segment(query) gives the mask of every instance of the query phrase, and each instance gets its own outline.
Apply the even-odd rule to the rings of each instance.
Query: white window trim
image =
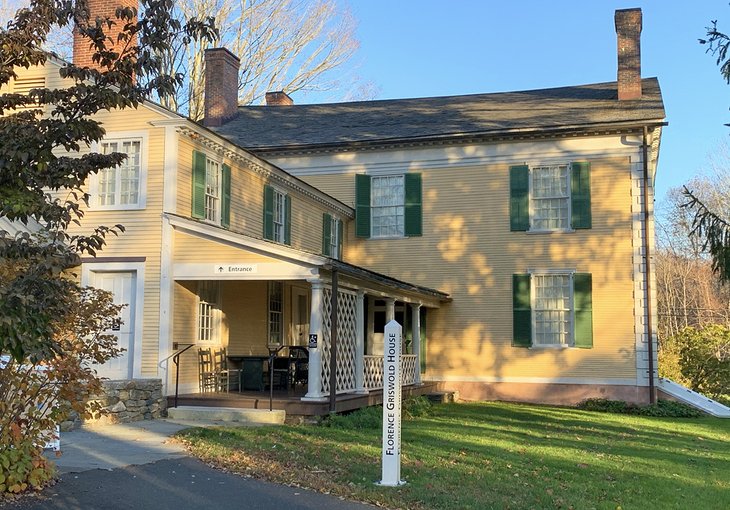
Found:
[[[147,190],[147,177],[149,138],[149,134],[147,130],[131,131],[108,132],[101,141],[92,143],[91,148],[92,152],[101,153],[101,143],[113,141],[119,141],[140,140],[140,146],[139,196],[137,204],[128,204],[100,205],[98,200],[99,194],[99,177],[98,173],[90,176],[89,183],[89,192],[91,197],[89,210],[140,210],[146,208]]]
[[[285,327],[284,320],[285,311],[284,308],[284,297],[286,290],[283,281],[276,280],[272,280],[267,287],[267,342],[268,346],[280,346],[284,345],[285,336],[284,327]],[[279,313],[280,320],[279,324],[281,339],[279,342],[272,342],[271,335],[271,317],[272,311],[271,307],[272,299],[272,286],[276,282],[280,287],[280,301],[281,311],[275,313]]]
[[[194,344],[202,346],[213,346],[220,345],[221,341],[222,319],[221,290],[220,282],[215,280],[201,280],[197,282],[198,287],[196,293],[196,320]],[[212,283],[216,285],[216,290],[215,303],[209,303],[214,306],[212,309],[213,313],[211,331],[211,339],[205,340],[200,338],[200,315],[201,291],[202,285]]]
[[[531,349],[570,349],[575,348],[575,310],[573,277],[576,272],[575,269],[527,269],[530,276],[530,298],[531,320]],[[536,341],[536,329],[535,314],[536,306],[535,302],[536,296],[536,287],[534,283],[534,277],[538,275],[565,275],[569,276],[570,283],[569,287],[570,305],[570,321],[571,325],[570,340],[570,344],[538,344]]]
[[[385,239],[402,239],[406,237],[405,232],[405,173],[399,173],[395,174],[370,175],[370,202],[369,206],[370,210],[370,239],[376,239],[380,240]],[[374,228],[373,213],[376,207],[394,207],[392,206],[373,206],[373,191],[374,187],[373,184],[375,179],[393,178],[394,177],[402,177],[403,181],[402,205],[395,207],[402,207],[404,219],[403,232],[402,234],[390,235],[374,235]]]
[[[272,229],[273,241],[281,244],[285,244],[286,238],[286,231],[287,227],[286,223],[287,219],[286,214],[286,202],[288,195],[286,191],[276,186],[271,186],[273,190],[272,219]],[[281,223],[278,224],[282,226],[279,231],[279,236],[277,237],[276,231],[277,221],[276,223],[277,210],[276,206],[277,202],[277,195],[281,196],[282,214]]]
[[[90,286],[92,281],[92,272],[136,272],[135,309],[134,350],[132,354],[132,368],[133,378],[142,378],[142,353],[144,314],[144,291],[145,277],[144,273],[145,265],[143,262],[131,263],[124,262],[108,263],[85,262],[82,264],[81,283],[82,286]]]
[[[205,154],[205,163],[206,169],[204,188],[204,196],[203,221],[210,224],[220,226],[222,218],[223,186],[223,173],[222,169],[223,163],[216,158],[211,158],[209,154]],[[217,165],[217,207],[215,213],[215,218],[211,219],[207,218],[206,210],[208,181],[208,166],[209,162]]]
[[[528,234],[540,234],[565,233],[576,232],[572,225],[572,192],[571,188],[572,162],[565,163],[565,161],[559,162],[551,161],[553,162],[532,162],[528,163],[529,174],[528,178],[529,188],[529,227]],[[567,209],[568,227],[555,229],[537,229],[533,227],[534,223],[535,213],[534,207],[535,201],[533,187],[533,168],[538,167],[548,167],[551,166],[567,166],[568,191],[567,202]]]
[[[342,223],[342,219],[334,215],[330,215],[331,219],[330,228],[331,232],[330,241],[330,258],[337,260],[340,260],[339,243],[340,243],[339,234],[339,228]]]

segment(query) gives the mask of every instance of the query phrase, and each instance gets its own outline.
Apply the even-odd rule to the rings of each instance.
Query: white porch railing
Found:
[[[370,390],[383,388],[383,355],[366,355],[364,358],[364,388]],[[408,385],[415,384],[416,368],[416,355],[412,354],[402,355],[401,362],[402,385]]]

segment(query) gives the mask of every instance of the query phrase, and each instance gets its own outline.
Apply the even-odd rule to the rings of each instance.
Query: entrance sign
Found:
[[[219,274],[251,274],[258,273],[258,268],[257,264],[216,264],[214,267],[214,273]]]
[[[378,485],[387,486],[400,486],[407,482],[400,480],[401,456],[401,419],[402,399],[401,372],[400,368],[402,337],[402,326],[392,319],[385,327],[384,336],[383,406],[382,470],[382,478]]]

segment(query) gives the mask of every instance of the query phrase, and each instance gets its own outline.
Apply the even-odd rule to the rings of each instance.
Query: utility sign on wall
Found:
[[[401,457],[401,420],[402,398],[401,373],[400,366],[402,338],[402,326],[392,319],[385,327],[384,336],[384,349],[383,396],[383,427],[382,450],[382,478],[378,485],[389,486],[398,486],[406,483],[400,479]]]

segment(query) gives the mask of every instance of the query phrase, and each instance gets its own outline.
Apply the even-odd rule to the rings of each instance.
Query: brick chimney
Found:
[[[642,12],[640,8],[615,10],[615,26],[617,34],[618,56],[618,70],[617,75],[619,100],[631,100],[640,99],[642,95],[640,47],[640,36],[642,28]]]
[[[272,92],[268,92],[265,94],[266,106],[286,106],[293,105],[294,103],[291,97],[283,91],[276,91]]]
[[[204,102],[205,112],[204,125],[210,127],[220,126],[236,116],[238,107],[238,77],[240,61],[233,53],[224,48],[205,49],[205,95]]]
[[[120,7],[133,7],[138,9],[138,0],[88,0],[89,15],[89,23],[93,24],[97,18],[110,18],[115,24],[110,28],[104,27],[106,36],[113,41],[117,42],[117,37],[124,27],[125,22],[116,18],[116,10]],[[98,66],[91,60],[94,52],[89,39],[81,37],[75,29],[73,35],[73,63],[80,67],[87,67],[94,68]]]

